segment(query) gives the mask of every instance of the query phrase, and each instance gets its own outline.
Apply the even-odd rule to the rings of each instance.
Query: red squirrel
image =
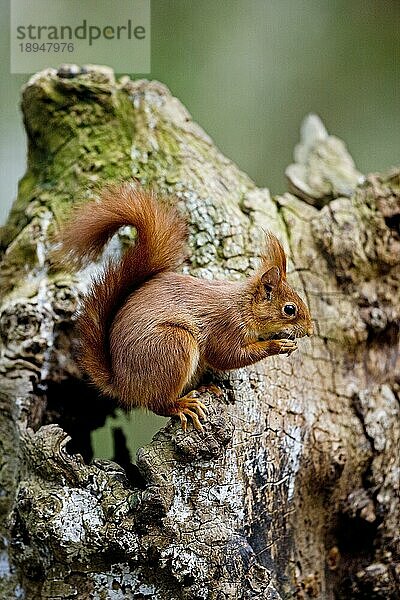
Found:
[[[92,281],[91,287],[84,299],[77,320],[80,365],[100,391],[115,398],[126,408],[145,407],[160,415],[179,417],[184,431],[190,416],[195,428],[202,431],[201,420],[206,420],[206,408],[194,390],[206,368],[229,370],[250,365],[272,355],[289,354],[297,348],[295,339],[312,333],[312,322],[306,305],[286,281],[286,257],[280,242],[272,233],[266,233],[266,243],[259,270],[245,280],[237,281],[206,280],[175,272],[186,256],[187,228],[185,220],[174,207],[162,202],[153,192],[140,189],[129,183],[105,187],[98,201],[92,201],[77,210],[61,232],[61,252],[68,260],[83,264],[97,257],[111,237],[123,226],[134,226],[137,232],[137,241],[125,251],[120,260],[109,260],[100,275]]]

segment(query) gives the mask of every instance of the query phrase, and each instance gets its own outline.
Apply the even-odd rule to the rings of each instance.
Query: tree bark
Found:
[[[362,177],[341,141],[328,135],[317,116],[306,118],[294,162],[287,171],[290,192],[272,199],[267,189],[261,189],[219,152],[177,99],[159,82],[115,80],[111,69],[95,67],[50,69],[33,76],[23,91],[22,107],[28,139],[28,168],[2,236],[0,331],[1,335],[0,508],[1,516],[0,597],[4,598],[269,599],[398,598],[400,593],[399,481],[400,409],[399,404],[400,170]],[[315,323],[315,337],[299,342],[299,351],[288,357],[274,357],[246,369],[210,375],[225,391],[220,399],[203,394],[210,416],[203,435],[191,428],[185,435],[176,420],[168,422],[137,455],[137,466],[102,460],[85,461],[76,450],[90,457],[89,435],[113,408],[81,378],[73,359],[73,321],[79,298],[87,286],[91,269],[78,273],[57,272],[48,257],[58,227],[73,203],[89,197],[106,181],[133,177],[161,192],[176,195],[190,222],[190,262],[184,269],[199,277],[240,278],[252,272],[263,245],[263,228],[275,231],[290,255],[289,281],[308,301]],[[109,249],[118,253],[123,235]]]

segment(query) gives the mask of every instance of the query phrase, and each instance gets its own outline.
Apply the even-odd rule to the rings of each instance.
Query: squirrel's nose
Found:
[[[312,336],[313,334],[313,326],[312,324],[307,328],[306,333],[307,336]]]

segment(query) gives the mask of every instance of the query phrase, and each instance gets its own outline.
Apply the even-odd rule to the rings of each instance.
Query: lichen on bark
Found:
[[[24,88],[22,105],[28,138],[28,167],[2,237],[0,333],[2,342],[1,367],[0,477],[3,548],[0,593],[3,597],[52,598],[258,599],[301,598],[395,598],[399,588],[398,488],[399,384],[398,378],[400,172],[362,177],[341,142],[328,136],[320,121],[307,119],[303,129],[303,146],[296,150],[298,165],[287,170],[291,193],[273,198],[222,155],[177,99],[159,82],[116,80],[110,68],[92,66],[81,69],[47,70],[34,76]],[[210,416],[203,435],[192,429],[185,435],[174,420],[168,423],[137,455],[137,468],[124,469],[113,461],[85,461],[71,450],[66,433],[49,418],[49,396],[59,394],[69,411],[65,389],[78,390],[82,402],[97,402],[76,368],[72,351],[74,314],[91,272],[65,273],[51,265],[50,252],[59,225],[75,202],[90,198],[107,181],[132,177],[162,193],[175,195],[189,222],[191,254],[186,270],[199,277],[241,278],[252,271],[262,250],[264,228],[272,229],[281,239],[290,257],[289,280],[310,304],[317,334],[290,357],[277,357],[228,374],[213,374],[225,392],[221,400],[204,393]]]

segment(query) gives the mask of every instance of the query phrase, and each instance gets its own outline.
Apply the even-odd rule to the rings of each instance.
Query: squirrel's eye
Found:
[[[286,304],[285,304],[282,310],[282,311],[286,316],[290,316],[291,317],[296,315],[297,309],[296,305],[292,303],[288,303]]]

